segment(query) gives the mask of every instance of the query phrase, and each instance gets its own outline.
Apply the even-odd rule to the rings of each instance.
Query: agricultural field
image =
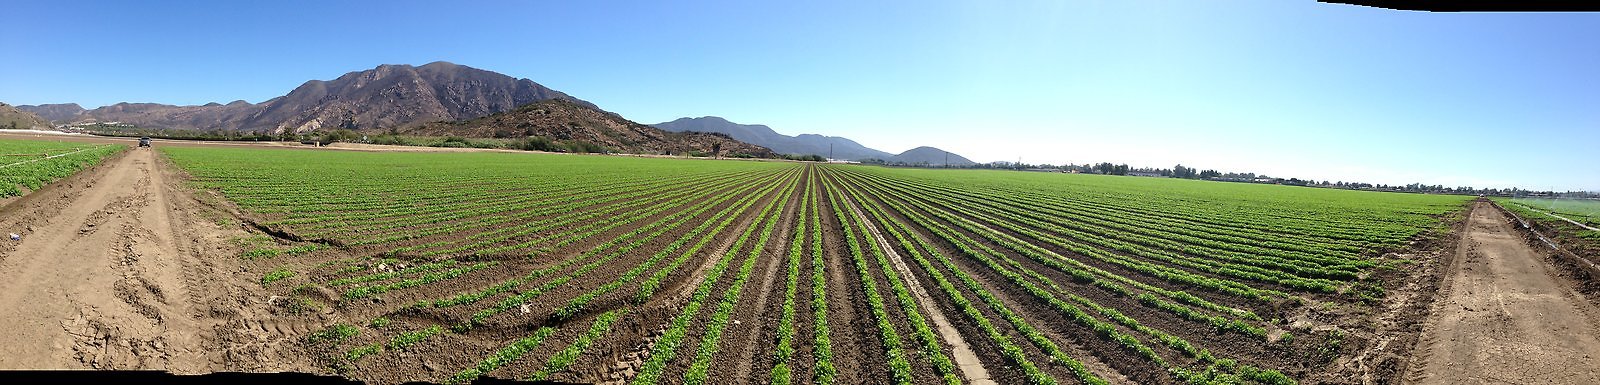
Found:
[[[1594,226],[1600,226],[1600,200],[1574,199],[1515,198],[1501,201],[1506,201],[1529,208],[1547,212],[1569,219]]]
[[[1600,226],[1600,201],[1571,199],[1504,198],[1492,199],[1501,207],[1530,222],[1536,231],[1554,238],[1556,242],[1575,253],[1592,258],[1600,254]]]
[[[1400,255],[1448,232],[1450,214],[1462,211],[1467,197],[1368,192],[1168,179],[966,170],[897,169],[843,165],[508,153],[391,153],[164,146],[160,151],[189,174],[191,187],[220,194],[255,235],[236,239],[243,270],[269,294],[274,317],[309,326],[295,348],[324,371],[384,384],[408,381],[467,382],[480,377],[629,384],[684,383],[1280,383],[1341,378],[1343,365],[1371,336],[1359,337],[1364,320],[1400,283],[1383,279],[1412,261]]]
[[[39,189],[44,185],[99,163],[103,159],[126,149],[125,145],[37,140],[0,139],[0,198],[19,196],[25,192],[19,187],[24,187],[30,191]]]

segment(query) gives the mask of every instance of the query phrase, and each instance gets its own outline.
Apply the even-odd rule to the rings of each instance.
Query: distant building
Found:
[[[1160,172],[1140,171],[1130,171],[1126,174],[1129,176],[1152,177],[1164,177]]]

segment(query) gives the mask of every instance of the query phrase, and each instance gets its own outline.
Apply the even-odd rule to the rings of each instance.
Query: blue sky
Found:
[[[0,101],[15,104],[77,102],[89,108],[123,101],[195,104],[243,99],[255,103],[286,93],[302,83],[386,64],[420,64],[443,60],[536,80],[645,124],[707,114],[771,126],[780,132],[840,135],[892,153],[927,144],[983,161],[1002,160],[1055,163],[1113,162],[1164,167],[1175,164],[1318,179],[1600,191],[1600,14],[1429,14],[1297,1],[922,1],[699,2],[340,2],[318,1],[198,2],[11,2],[2,32],[8,58],[0,61]]]

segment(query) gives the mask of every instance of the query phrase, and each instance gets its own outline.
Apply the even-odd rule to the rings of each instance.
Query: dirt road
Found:
[[[245,309],[257,308],[246,277],[220,269],[233,254],[225,238],[241,231],[197,216],[201,208],[152,149],[133,149],[98,166],[0,208],[0,231],[22,233],[21,242],[6,241],[0,248],[0,326],[0,369],[162,369],[182,373],[199,373],[220,370],[270,369],[271,356],[241,352],[264,349],[261,336],[241,332]]]
[[[1455,256],[1455,260],[1434,308],[1434,315],[1425,328],[1408,382],[1420,384],[1506,383],[1511,384],[1600,384],[1600,310],[1577,294],[1506,222],[1506,217],[1487,202],[1475,203]]]

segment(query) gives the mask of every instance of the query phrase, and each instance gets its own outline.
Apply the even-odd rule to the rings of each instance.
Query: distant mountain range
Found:
[[[665,130],[676,132],[708,132],[726,134],[734,139],[768,148],[775,152],[785,154],[816,155],[829,156],[831,150],[833,159],[856,160],[878,159],[894,163],[941,165],[946,164],[946,151],[923,145],[897,155],[867,147],[847,138],[809,134],[790,136],[778,133],[766,125],[738,124],[719,117],[708,116],[697,118],[684,118],[652,125]],[[970,165],[975,163],[962,156],[951,153],[948,157],[948,165]]]
[[[50,122],[33,113],[25,111],[4,103],[0,103],[0,129],[49,129],[53,127]]]
[[[144,127],[210,130],[278,131],[305,132],[328,128],[368,129],[398,127],[427,122],[468,120],[510,110],[540,100],[563,99],[591,108],[599,107],[526,79],[519,79],[493,72],[440,61],[417,67],[406,65],[382,65],[373,69],[348,73],[330,81],[310,80],[285,95],[258,104],[236,101],[226,104],[212,103],[196,106],[180,106],[150,103],[121,103],[89,110],[75,104],[52,104],[17,107],[57,122],[66,123],[118,121]]]
[[[0,129],[16,120],[18,126],[50,126],[39,117],[60,124],[106,122],[121,122],[145,128],[300,133],[342,128],[371,133],[397,132],[420,135],[482,137],[521,137],[535,135],[555,140],[589,142],[628,152],[653,153],[722,150],[723,154],[742,153],[759,156],[772,153],[828,156],[848,160],[878,159],[893,163],[970,165],[972,161],[936,148],[919,147],[897,155],[873,149],[846,138],[807,134],[792,136],[780,134],[766,126],[737,124],[718,117],[685,118],[649,126],[632,122],[588,102],[529,80],[441,61],[420,66],[388,65],[344,74],[330,81],[310,80],[284,95],[256,104],[243,101],[183,106],[152,103],[120,103],[88,110],[75,103],[32,105],[0,108],[0,116],[17,116],[14,120],[0,121]]]
[[[29,105],[20,105],[15,108],[29,112],[49,121],[58,122],[68,122],[80,116],[86,110],[76,103],[66,103],[64,104],[44,104],[35,106]]]
[[[756,157],[771,157],[775,155],[770,149],[733,139],[723,134],[700,132],[671,132],[634,122],[576,101],[565,99],[546,99],[521,106],[512,110],[466,121],[426,123],[396,130],[405,135],[516,138],[535,136],[565,142],[587,142],[628,153],[685,155],[700,152],[709,154],[715,151],[724,156],[743,154]]]

